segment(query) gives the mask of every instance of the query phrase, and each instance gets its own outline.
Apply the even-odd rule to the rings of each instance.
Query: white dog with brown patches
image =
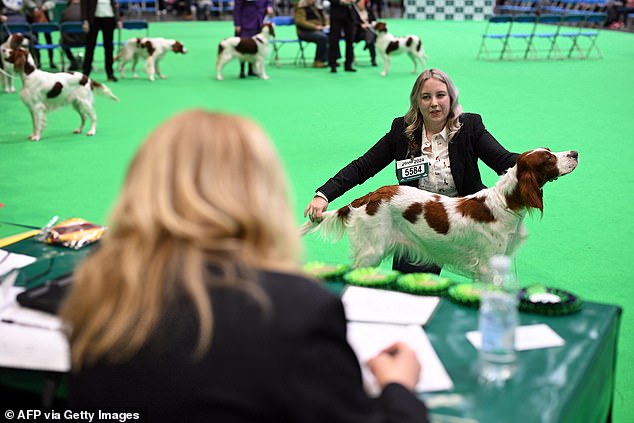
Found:
[[[266,74],[265,67],[265,62],[268,55],[270,40],[275,37],[274,26],[272,23],[264,23],[260,33],[252,37],[232,37],[224,39],[219,43],[216,64],[216,76],[218,80],[223,80],[222,70],[227,63],[233,59],[237,59],[254,64],[254,72],[261,78],[266,80],[270,77]]]
[[[472,195],[454,198],[432,193],[409,186],[385,186],[335,211],[324,212],[322,222],[308,221],[301,228],[302,235],[318,231],[324,236],[337,241],[347,229],[354,267],[375,266],[384,258],[393,254],[408,258],[411,263],[429,264],[433,263],[472,277],[484,274],[489,258],[498,254],[513,256],[525,238],[524,219],[529,210],[538,209],[543,213],[542,187],[548,182],[573,171],[578,163],[578,152],[572,151],[554,153],[544,147],[522,153],[515,166],[502,176],[494,187],[482,190]]]
[[[410,35],[397,37],[388,32],[386,22],[375,22],[374,29],[377,36],[376,45],[376,49],[383,61],[383,69],[380,75],[386,76],[390,69],[391,61],[391,57],[397,54],[406,53],[410,58],[414,64],[414,68],[412,73],[417,74],[418,72],[417,68],[419,61],[424,71],[425,67],[425,58],[423,46],[419,37],[415,35]]]
[[[93,90],[116,101],[120,101],[105,85],[101,84],[78,72],[49,73],[38,69],[28,61],[29,54],[26,50],[19,48],[10,51],[6,60],[13,64],[15,71],[22,78],[22,88],[20,95],[23,102],[29,110],[32,117],[33,131],[28,138],[33,141],[39,141],[46,124],[46,112],[66,105],[71,104],[81,117],[81,124],[73,133],[81,133],[88,117],[91,121],[91,126],[86,135],[90,136],[95,135],[97,118],[94,108]]]
[[[145,69],[151,81],[155,81],[155,75],[162,79],[167,77],[161,73],[159,65],[167,52],[171,51],[175,53],[186,54],[187,51],[181,42],[172,39],[158,38],[131,38],[126,41],[123,47],[113,60],[119,61],[119,65],[118,69],[122,78],[125,78],[124,69],[125,65],[131,61],[132,63],[131,69],[135,78],[137,78],[136,68],[137,62],[141,59],[145,60]]]
[[[2,82],[4,93],[12,93],[16,91],[14,81],[16,74],[15,75],[13,64],[5,60],[13,49],[21,48],[28,49],[29,45],[29,40],[20,33],[14,33],[9,36],[5,42],[0,45],[0,68],[3,70],[0,73],[0,79]],[[30,62],[34,65],[35,63],[31,55],[29,58]]]

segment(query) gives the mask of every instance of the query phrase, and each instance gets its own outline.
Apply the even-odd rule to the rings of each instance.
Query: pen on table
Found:
[[[50,325],[42,324],[32,323],[16,321],[11,319],[1,318],[0,322],[9,324],[13,324],[21,326],[41,329],[54,330],[60,330],[62,325],[60,324],[48,324]]]

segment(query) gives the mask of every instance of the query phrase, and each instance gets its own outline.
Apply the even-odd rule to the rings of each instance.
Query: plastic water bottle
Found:
[[[480,361],[479,378],[482,384],[502,385],[513,376],[516,367],[515,332],[518,322],[518,283],[511,271],[511,262],[508,256],[495,256],[490,259],[487,281],[487,287],[481,295],[479,315],[479,328],[481,335]]]

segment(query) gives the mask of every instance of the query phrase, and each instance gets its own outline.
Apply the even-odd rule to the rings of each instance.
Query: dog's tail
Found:
[[[93,80],[90,81],[91,85],[91,90],[100,94],[106,97],[108,97],[112,99],[117,102],[120,102],[119,98],[115,96],[112,92],[106,85]]]
[[[345,206],[335,211],[331,211],[323,213],[321,222],[311,221],[310,220],[306,222],[300,227],[300,234],[303,236],[310,233],[318,232],[322,238],[335,242],[341,239],[345,231],[348,217],[350,210],[350,206]]]

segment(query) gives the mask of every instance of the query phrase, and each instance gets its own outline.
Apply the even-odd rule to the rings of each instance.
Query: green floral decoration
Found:
[[[327,280],[335,280],[339,278],[346,273],[349,269],[349,265],[339,264],[329,264],[324,262],[316,261],[312,261],[307,263],[303,267],[303,271],[310,276],[320,279]]]
[[[349,284],[367,287],[384,288],[390,288],[394,287],[395,282],[400,274],[398,271],[389,271],[383,270],[377,267],[366,267],[356,269],[349,272],[344,275],[344,281]]]
[[[520,290],[519,295],[520,302],[519,307],[520,311],[553,316],[565,315],[577,312],[582,308],[583,302],[579,297],[567,291],[538,284],[526,287]]]
[[[412,273],[399,276],[397,280],[397,288],[402,291],[419,295],[426,295],[439,296],[446,295],[450,287],[454,284],[450,279],[431,273]]]

